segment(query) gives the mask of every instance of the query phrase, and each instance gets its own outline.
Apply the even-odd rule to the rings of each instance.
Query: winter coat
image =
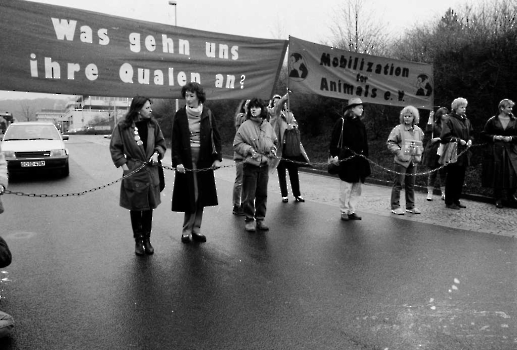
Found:
[[[339,160],[348,159],[345,161],[340,161],[338,177],[343,181],[351,183],[364,182],[366,177],[370,176],[371,172],[369,161],[367,160],[369,153],[366,129],[360,118],[345,117],[339,119],[334,126],[329,147],[331,157],[338,156]],[[338,147],[339,140],[341,133],[343,129],[342,148]],[[359,155],[354,156],[354,153]]]
[[[166,144],[161,130],[157,122],[151,119],[148,124],[148,129],[147,144],[145,150],[143,145],[138,146],[134,138],[135,126],[134,124],[129,128],[125,126],[124,121],[119,122],[113,131],[110,143],[110,151],[113,162],[117,168],[127,163],[129,170],[124,170],[123,174],[126,175],[138,168],[143,164],[148,162],[154,152],[159,154],[159,159],[162,159],[166,150]],[[130,210],[141,211],[155,209],[161,202],[159,184],[159,175],[157,166],[145,166],[144,168],[132,175],[122,180],[120,192],[120,206]]]
[[[434,169],[440,165],[438,161],[440,157],[437,153],[437,151],[440,145],[440,141],[432,142],[432,138],[440,137],[442,128],[441,123],[427,124],[426,129],[424,133],[424,139],[425,149],[422,161],[422,164],[432,169]]]
[[[516,172],[517,174],[517,120],[513,115],[505,129],[503,127],[498,117],[494,116],[488,120],[481,135],[483,141],[488,143],[484,153],[482,169],[482,183],[483,187],[496,188],[514,188],[517,183]],[[512,142],[498,141],[494,141],[494,136],[512,136]]]
[[[250,120],[245,121],[240,127],[236,134],[233,144],[234,151],[236,152],[240,159],[244,159],[244,163],[252,164],[258,166],[265,163],[269,164],[271,160],[270,156],[270,152],[277,149],[277,138],[272,126],[265,118],[260,124],[254,121]],[[259,154],[258,158],[252,158],[252,149]]]
[[[473,129],[469,119],[465,116],[461,116],[453,112],[442,118],[442,131],[440,136],[441,140],[440,142],[444,144],[451,142],[457,142],[457,151],[458,155],[462,152],[466,150],[467,146],[465,145],[461,145],[459,141],[460,139],[466,142],[473,141],[472,133]],[[456,166],[466,166],[470,165],[471,151],[467,150],[457,159]]]
[[[214,175],[214,171],[212,169],[197,172],[187,171],[185,173],[175,172],[175,180],[172,197],[172,211],[179,212],[195,212],[196,208],[196,204],[194,182],[194,174],[197,174],[198,194],[198,199],[199,203],[202,207],[218,205],[217,193]],[[210,168],[215,160],[222,161],[220,135],[218,131],[216,119],[212,113],[207,107],[203,106],[200,125],[200,151],[198,160],[196,166],[197,169],[206,169]],[[172,159],[172,165],[176,167],[181,164],[187,169],[193,169],[191,148],[190,143],[190,131],[186,108],[178,110],[174,119],[171,153]],[[216,153],[212,153],[212,138],[211,133],[213,137]]]
[[[10,265],[12,261],[12,255],[10,250],[5,240],[1,237],[0,238],[0,268],[2,268],[6,267]]]
[[[424,134],[422,130],[416,125],[414,125],[408,129],[404,124],[400,124],[392,129],[387,141],[387,146],[391,153],[394,154],[394,162],[407,168],[412,163],[416,165],[421,162],[422,155],[423,151],[422,142]],[[414,141],[419,142],[421,144],[412,145],[408,148],[408,144]],[[403,145],[403,140],[407,144]]]

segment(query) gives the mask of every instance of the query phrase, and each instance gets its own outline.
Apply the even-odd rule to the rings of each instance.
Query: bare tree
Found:
[[[22,100],[21,102],[20,100],[20,105],[21,117],[25,119],[24,120],[28,121],[35,120],[35,111],[34,107],[30,104],[30,102],[26,100]]]
[[[389,44],[389,36],[386,30],[387,26],[380,17],[375,17],[375,9],[369,5],[368,0],[346,0],[340,8],[335,11],[332,25],[330,29],[333,34],[331,45],[337,48],[365,54],[385,55]]]

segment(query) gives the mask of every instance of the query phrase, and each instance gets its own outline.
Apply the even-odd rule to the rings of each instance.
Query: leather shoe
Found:
[[[256,227],[258,230],[267,231],[269,230],[269,227],[262,221],[264,220],[257,220],[256,223]]]
[[[454,204],[446,205],[446,208],[450,209],[459,210],[460,208],[460,207],[453,203]]]
[[[136,239],[135,242],[135,254],[139,256],[141,256],[145,254],[145,252],[144,243],[142,239]]]
[[[362,220],[362,217],[359,216],[355,213],[351,213],[353,214],[348,214],[349,221],[350,220]]]
[[[181,237],[181,242],[184,243],[189,243],[190,241],[190,234],[184,233],[183,233]]]
[[[255,232],[256,230],[256,225],[254,220],[250,220],[245,222],[245,230],[249,232]]]
[[[206,236],[202,235],[204,234],[192,232],[192,238],[194,241],[201,242],[206,242]]]
[[[497,200],[495,204],[497,208],[503,208],[503,205],[501,200]]]
[[[459,202],[458,202],[454,204],[460,208],[465,208],[467,207]]]

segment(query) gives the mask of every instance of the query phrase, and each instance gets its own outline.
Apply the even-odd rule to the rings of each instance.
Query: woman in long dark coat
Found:
[[[495,203],[498,208],[502,208],[503,190],[506,190],[509,203],[516,204],[517,200],[515,194],[517,187],[517,121],[515,117],[512,113],[514,102],[505,98],[498,105],[499,114],[490,118],[485,125],[482,135],[483,140],[488,143],[483,161],[482,176],[482,184],[484,187],[493,188],[493,192]]]
[[[331,136],[331,141],[329,146],[330,154],[334,159],[335,163],[339,161],[340,194],[340,203],[341,219],[345,221],[352,220],[361,220],[362,218],[355,213],[356,208],[361,192],[361,185],[371,173],[370,165],[367,159],[369,153],[366,128],[360,118],[363,114],[363,104],[360,98],[351,98],[345,108],[344,116],[338,120],[334,126]]]
[[[183,243],[188,243],[191,239],[200,242],[205,242],[207,237],[200,232],[204,207],[218,205],[217,194],[213,169],[218,167],[222,160],[220,136],[217,127],[216,120],[211,111],[203,105],[206,99],[204,91],[200,84],[192,82],[185,85],[182,89],[182,95],[187,103],[185,107],[177,111],[174,121],[171,153],[173,166],[176,167],[175,180],[172,199],[172,211],[185,213],[181,239]]]
[[[128,175],[143,166],[143,168],[126,178],[122,180],[120,195],[120,206],[129,210],[135,243],[135,254],[139,255],[155,253],[150,241],[152,226],[152,218],[153,210],[161,203],[160,196],[158,162],[164,156],[166,149],[165,139],[157,122],[152,116],[151,101],[148,97],[136,96],[132,101],[130,108],[126,116],[115,128],[111,137],[110,148],[112,159],[116,167],[122,167],[124,175]]]

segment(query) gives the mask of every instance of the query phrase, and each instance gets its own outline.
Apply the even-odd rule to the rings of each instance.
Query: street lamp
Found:
[[[173,1],[168,1],[168,4],[174,7],[174,26],[177,26],[177,2],[172,0]],[[175,106],[176,112],[177,112],[179,108],[179,101],[177,98],[175,102]]]
[[[169,5],[174,6],[174,13],[175,15],[174,26],[177,26],[177,2],[175,1],[168,1]]]

